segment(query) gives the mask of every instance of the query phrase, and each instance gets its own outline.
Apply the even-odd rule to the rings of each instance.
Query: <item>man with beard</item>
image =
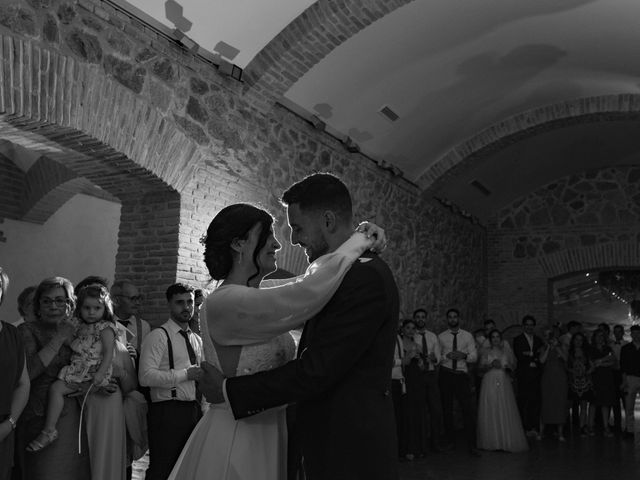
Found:
[[[148,429],[150,460],[146,480],[163,480],[168,477],[186,442],[201,416],[201,410],[196,393],[196,381],[201,377],[202,339],[190,330],[189,324],[194,312],[194,287],[176,282],[165,291],[171,318],[159,328],[151,331],[144,340],[140,359],[139,378],[141,385],[150,387],[151,402],[148,415]]]
[[[275,406],[297,402],[295,434],[300,446],[306,478],[313,480],[392,480],[397,478],[397,444],[390,375],[393,366],[399,311],[398,289],[389,267],[375,254],[367,252],[350,267],[333,296],[320,312],[306,322],[299,345],[297,358],[275,369],[225,379],[219,371],[205,363],[202,381],[203,392],[210,403],[228,403],[236,419],[248,417]],[[282,197],[291,231],[291,243],[303,247],[310,262],[337,249],[353,232],[352,200],[346,185],[334,175],[320,173],[309,176],[289,188]]]
[[[445,431],[451,443],[455,443],[455,433],[453,415],[453,400],[456,399],[461,407],[469,453],[475,456],[479,455],[476,445],[476,420],[474,410],[474,402],[475,398],[471,389],[468,364],[477,361],[477,351],[474,338],[471,333],[460,328],[460,312],[454,308],[450,308],[446,313],[448,328],[438,336],[440,344],[442,357],[439,380],[442,402]]]

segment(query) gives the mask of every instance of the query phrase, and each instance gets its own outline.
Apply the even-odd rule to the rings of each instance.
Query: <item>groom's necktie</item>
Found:
[[[460,332],[452,332],[453,338],[452,347],[452,351],[456,351],[457,349],[457,334]],[[455,372],[457,369],[457,359],[452,359],[452,368]]]

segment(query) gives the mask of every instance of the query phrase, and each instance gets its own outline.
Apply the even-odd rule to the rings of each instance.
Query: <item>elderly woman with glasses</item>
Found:
[[[61,277],[53,277],[44,280],[38,285],[34,297],[34,305],[35,321],[22,324],[19,328],[25,347],[27,368],[31,384],[31,390],[27,404],[18,424],[16,447],[18,455],[18,464],[24,478],[37,480],[44,479],[91,478],[86,441],[82,449],[82,455],[78,455],[78,429],[80,417],[80,409],[77,401],[69,398],[65,401],[65,406],[58,427],[60,440],[50,447],[39,452],[31,453],[25,451],[28,442],[42,430],[45,416],[49,387],[56,379],[61,368],[69,363],[72,352],[69,345],[77,328],[71,321],[75,306],[74,290],[70,281]]]

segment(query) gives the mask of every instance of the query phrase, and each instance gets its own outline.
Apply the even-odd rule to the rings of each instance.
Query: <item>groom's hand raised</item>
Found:
[[[200,391],[204,394],[208,402],[213,404],[224,403],[225,401],[222,388],[225,377],[217,368],[206,362],[202,362],[200,365],[202,372],[199,382]]]

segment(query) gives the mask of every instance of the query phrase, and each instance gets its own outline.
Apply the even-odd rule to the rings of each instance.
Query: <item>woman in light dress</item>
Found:
[[[529,449],[518,410],[509,372],[515,367],[515,360],[510,349],[505,349],[500,330],[494,329],[489,334],[490,347],[484,350],[480,360],[480,368],[486,370],[481,386],[478,411],[478,419],[477,440],[478,448],[486,450],[499,450],[511,452],[522,452]]]
[[[212,221],[203,240],[205,247],[205,262],[212,278],[223,282],[204,302],[201,313],[205,358],[228,377],[249,374],[278,367],[295,357],[295,344],[289,332],[318,313],[334,294],[352,263],[368,249],[383,244],[382,233],[374,246],[374,235],[356,233],[334,252],[320,257],[308,267],[304,275],[288,280],[261,281],[276,268],[275,252],[281,248],[272,231],[273,218],[265,211],[246,204],[235,204],[223,209]],[[280,480],[287,477],[287,431],[284,406],[268,410],[248,418],[236,421],[227,403],[212,405],[195,428],[173,470],[170,479],[209,480]]]

